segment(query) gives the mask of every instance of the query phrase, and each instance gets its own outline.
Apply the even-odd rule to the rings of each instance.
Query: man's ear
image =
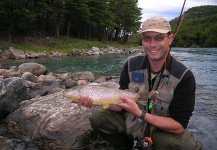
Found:
[[[169,41],[170,45],[171,45],[175,37],[175,34],[171,34],[170,36],[169,34]]]

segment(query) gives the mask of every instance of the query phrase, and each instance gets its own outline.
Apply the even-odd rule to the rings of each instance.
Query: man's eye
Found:
[[[165,38],[162,36],[156,36],[155,39],[157,41],[161,41]]]
[[[145,40],[151,40],[153,38],[149,36],[145,36],[144,39]]]

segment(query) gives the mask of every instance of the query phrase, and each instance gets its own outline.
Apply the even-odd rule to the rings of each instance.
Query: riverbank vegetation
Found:
[[[140,45],[136,43],[137,41],[134,43],[129,43],[121,44],[118,42],[112,42],[108,41],[104,42],[101,42],[97,40],[90,40],[92,41],[82,39],[66,37],[58,37],[60,38],[52,37],[46,37],[42,38],[34,37],[24,37],[26,38],[21,38],[17,39],[12,42],[4,41],[0,41],[0,50],[5,50],[9,48],[10,47],[14,47],[21,50],[25,52],[48,52],[46,53],[57,52],[70,53],[71,55],[72,50],[75,49],[82,51],[83,50],[91,50],[93,46],[94,47],[103,48],[109,47],[112,47],[120,49],[125,49],[139,46]]]

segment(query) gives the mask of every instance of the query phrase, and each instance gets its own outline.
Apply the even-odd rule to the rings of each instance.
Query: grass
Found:
[[[120,49],[124,49],[132,47],[136,47],[138,45],[128,44],[120,44],[116,42],[109,42],[89,41],[80,39],[63,37],[57,38],[38,38],[26,37],[28,38],[17,39],[12,42],[2,41],[0,41],[0,49],[4,51],[10,47],[15,47],[13,48],[19,49],[25,52],[45,52],[49,53],[54,52],[60,52],[71,53],[72,49],[77,49],[81,51],[85,50],[89,50],[94,46],[100,48],[104,48],[110,46]]]

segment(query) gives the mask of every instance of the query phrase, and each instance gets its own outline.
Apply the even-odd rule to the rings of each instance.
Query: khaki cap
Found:
[[[169,22],[164,18],[156,16],[152,17],[143,22],[141,31],[139,32],[141,33],[151,31],[161,33],[166,33],[171,32],[171,27]]]

